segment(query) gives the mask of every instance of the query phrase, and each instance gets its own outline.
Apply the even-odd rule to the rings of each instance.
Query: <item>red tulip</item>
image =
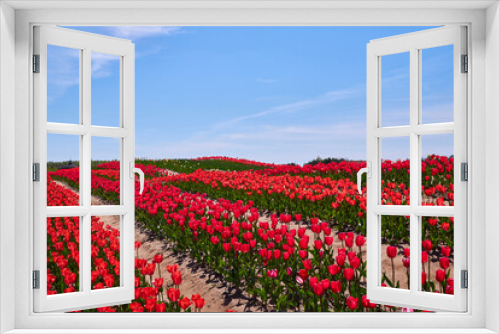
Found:
[[[451,253],[451,248],[448,246],[444,246],[446,247],[442,247],[441,250],[443,256],[449,257]]]
[[[364,245],[366,241],[366,238],[362,235],[358,235],[355,240],[357,246],[360,247]]]
[[[166,310],[166,304],[162,302],[163,303],[156,304],[156,312],[165,312]]]
[[[162,278],[156,278],[154,282],[154,286],[157,288],[162,288],[164,281],[164,279]]]
[[[326,238],[325,236],[325,243],[327,246],[331,246],[333,243],[334,238],[332,237],[327,236]]]
[[[305,250],[299,250],[298,252],[299,256],[303,259],[307,257],[307,251]]]
[[[180,291],[177,289],[173,288],[169,288],[167,292],[167,295],[170,301],[175,302],[179,299],[180,295]]]
[[[178,302],[180,307],[184,310],[190,306],[192,302],[191,301],[189,298],[185,297],[183,299]]]
[[[334,293],[339,293],[343,291],[342,289],[342,285],[340,280],[336,281],[332,281],[331,284],[331,288]]]
[[[354,238],[346,238],[345,241],[346,246],[349,248],[351,248],[352,247],[354,242],[353,239]]]
[[[423,251],[422,252],[421,257],[422,263],[427,263],[428,259],[428,257],[427,252]]]
[[[315,285],[311,288],[313,288],[313,292],[318,296],[321,296],[324,292],[324,290],[321,284],[317,283],[318,284],[313,284]]]
[[[359,299],[358,298],[354,298],[351,296],[349,296],[346,301],[346,304],[349,309],[353,311],[354,310],[358,307],[359,301]]]
[[[446,257],[442,257],[439,259],[440,267],[443,269],[448,269],[450,265],[450,262],[448,258]]]
[[[369,299],[367,299],[367,295],[363,295],[362,298],[362,303],[363,307],[368,308],[375,308],[376,306],[376,304],[371,303]]]
[[[439,282],[443,282],[445,280],[445,276],[446,276],[444,271],[440,269],[436,270],[436,280]]]
[[[309,275],[307,270],[305,269],[300,269],[298,273],[299,277],[304,281],[306,281],[308,279]]]
[[[327,267],[328,272],[332,275],[335,275],[339,273],[341,269],[337,265],[333,264]]]
[[[325,291],[326,290],[330,287],[330,280],[326,279],[324,279],[320,281],[320,283]]]
[[[361,263],[360,259],[356,256],[355,256],[350,259],[350,264],[353,269],[358,269]]]
[[[277,269],[273,269],[271,270],[267,270],[267,276],[270,278],[277,278],[278,276],[278,274]]]
[[[158,254],[154,256],[154,258],[153,262],[158,264],[162,262],[163,260],[163,256],[162,254]]]
[[[312,269],[312,265],[310,259],[305,259],[307,260],[303,260],[302,263],[305,269],[310,270]]]
[[[195,304],[195,307],[199,310],[200,310],[204,307],[205,303],[205,299],[204,298],[200,298],[198,299],[192,299],[194,304]]]
[[[386,250],[387,256],[390,258],[395,258],[397,254],[397,248],[394,246],[388,246]]]
[[[345,268],[344,271],[344,276],[346,280],[351,281],[354,277],[354,270],[351,268]]]
[[[180,271],[175,271],[177,272],[172,273],[172,279],[175,285],[180,285],[182,282],[182,276]]]
[[[176,264],[174,265],[170,265],[166,267],[167,271],[172,274],[176,271],[178,270],[179,266],[180,265]]]
[[[422,244],[423,248],[427,251],[431,251],[433,248],[432,242],[428,239],[426,239],[426,240],[422,242]]]

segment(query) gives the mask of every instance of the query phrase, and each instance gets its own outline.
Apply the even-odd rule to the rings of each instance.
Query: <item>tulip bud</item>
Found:
[[[397,254],[397,248],[394,246],[388,246],[386,250],[387,256],[390,258],[395,258]]]
[[[445,279],[445,272],[443,270],[439,269],[436,272],[436,280],[439,282],[443,282]]]

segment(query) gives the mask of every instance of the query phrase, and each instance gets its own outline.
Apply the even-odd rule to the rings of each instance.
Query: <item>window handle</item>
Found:
[[[130,177],[135,180],[135,173],[139,174],[140,182],[140,190],[139,194],[143,195],[142,194],[144,189],[144,180],[145,178],[144,173],[140,168],[136,168],[134,162],[130,162]]]
[[[357,186],[359,194],[362,194],[362,190],[361,186],[362,176],[363,173],[367,173],[367,177],[370,178],[371,178],[371,162],[367,162],[367,167],[363,168],[360,169],[357,173]]]

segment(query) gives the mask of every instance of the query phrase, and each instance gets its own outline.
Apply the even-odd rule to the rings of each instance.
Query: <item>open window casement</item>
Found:
[[[461,174],[466,167],[467,157],[466,132],[467,88],[467,65],[466,28],[455,26],[438,28],[371,41],[367,46],[367,159],[369,169],[367,184],[367,216],[368,268],[367,295],[371,302],[423,310],[466,311],[466,289],[461,286],[462,271],[466,271],[466,222],[467,203],[466,194],[467,184]],[[448,195],[443,202],[436,204],[435,199],[424,191],[427,176],[423,176],[423,168],[441,168],[445,166],[423,166],[423,139],[427,146],[425,152],[429,152],[429,138],[442,138],[446,134],[453,137],[451,141],[454,151],[442,160],[454,166],[454,175],[449,175],[452,195]],[[432,116],[423,121],[423,88],[426,83],[422,73],[443,65],[444,60],[451,69],[450,94],[452,103],[451,122],[432,122]],[[385,154],[390,145],[382,144],[398,139],[408,147],[409,156],[399,156],[410,159],[410,189],[403,201],[385,205],[384,198],[388,182],[393,181],[384,177],[384,162],[387,158]],[[392,113],[383,105],[384,89],[391,88],[381,73],[391,67],[386,66],[392,55],[408,55],[409,62],[409,109]],[[409,288],[396,286],[396,282],[383,285],[391,275],[383,261],[388,257],[387,245],[389,237],[383,233],[387,230],[387,224],[391,224],[390,229],[398,231],[405,229],[409,232],[409,238],[394,245],[400,255],[409,242],[410,255],[409,276]],[[442,240],[446,237],[452,252],[448,257],[451,263],[450,269],[441,269],[437,261],[447,244]],[[423,55],[445,46],[451,51],[447,59],[429,58],[423,63]],[[397,126],[383,126],[392,123],[390,118],[402,113],[408,113],[408,122]],[[423,249],[423,240],[434,241],[434,251]],[[449,278],[454,278],[454,289],[445,291],[444,287]],[[436,222],[449,222],[446,226],[440,223],[428,230],[429,216]],[[434,153],[439,153],[440,140],[435,140],[435,147]],[[443,270],[439,280],[435,284],[430,281],[437,279],[437,270]],[[402,72],[394,75],[408,75]],[[403,225],[395,226],[396,221]],[[402,218],[395,221],[395,216]]]
[[[39,312],[76,310],[128,303],[134,298],[134,105],[134,45],[131,41],[54,27],[36,26],[34,30],[33,78],[34,86],[34,227],[34,311]],[[94,138],[112,139],[119,147],[119,187],[116,205],[91,205],[91,147]],[[93,64],[94,56],[98,60],[115,58],[119,74],[115,89],[117,97],[116,127],[95,126],[91,120],[93,107],[91,94],[94,70],[103,62]],[[108,216],[118,217],[119,235],[114,235],[113,267],[105,265],[96,270],[111,270],[120,279],[96,290],[92,283],[92,241],[94,224],[93,217]],[[47,163],[48,142],[69,143],[74,139],[75,144],[74,150],[65,153],[64,159],[78,159],[79,169],[73,169],[72,189],[57,180],[47,180]],[[47,114],[51,97],[48,93],[48,88],[57,95],[58,90],[74,89],[74,104],[77,116],[73,124],[51,122]],[[49,193],[56,184],[74,192],[71,202],[60,203]],[[56,265],[59,270],[65,270],[63,276],[76,291],[63,293],[61,282],[54,281],[47,271],[56,270]],[[62,230],[64,234],[64,244],[59,245],[57,253],[48,254],[48,247]],[[76,73],[71,78],[69,66],[62,60],[65,56],[76,63]],[[61,114],[70,114],[69,108]],[[53,66],[47,67],[48,60]],[[59,226],[58,231],[51,226]],[[57,48],[57,57],[53,51]]]

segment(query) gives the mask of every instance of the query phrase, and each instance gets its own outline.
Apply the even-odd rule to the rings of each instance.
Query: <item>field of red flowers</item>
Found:
[[[267,311],[320,311],[353,312],[396,311],[395,307],[372,304],[366,297],[366,189],[359,195],[356,186],[356,172],[367,164],[360,162],[346,162],[299,166],[266,164],[232,158],[208,157],[182,163],[185,170],[188,163],[213,165],[215,159],[220,167],[235,164],[259,167],[254,169],[240,168],[236,171],[199,168],[189,173],[170,175],[161,167],[165,160],[140,166],[148,176],[143,194],[139,196],[137,183],[135,196],[136,219],[157,237],[171,241],[176,250],[209,267],[235,288],[242,291]],[[424,217],[422,221],[422,291],[453,294],[453,217]],[[54,277],[50,291],[57,293],[78,289],[77,268],[78,243],[74,231],[78,231],[78,221],[67,217],[64,222],[48,219],[51,240],[48,251],[51,273]],[[383,216],[382,220],[383,272],[382,286],[409,288],[409,221],[407,217]],[[170,287],[165,298],[162,284],[151,281],[156,265],[135,260],[140,263],[136,273],[136,286],[140,291],[132,305],[114,307],[115,311],[161,310],[174,311],[198,305],[195,296],[182,302],[170,292],[179,286]],[[422,204],[440,206],[453,205],[453,158],[432,155],[422,161]],[[94,284],[104,288],[117,283],[113,273],[119,262],[119,253],[113,244],[119,242],[119,233],[103,226],[97,218],[93,223],[95,238],[96,256],[93,260]],[[382,203],[386,205],[409,205],[409,161],[383,161]],[[92,171],[92,194],[112,203],[119,203],[119,162],[109,162]],[[69,205],[75,198],[75,193],[49,180],[50,205]],[[75,168],[49,172],[49,178],[61,181],[78,190],[79,170]],[[66,259],[61,268],[57,262],[62,253]]]
[[[160,264],[163,260],[162,255],[157,255],[152,262],[136,257],[135,262],[135,299],[129,304],[86,310],[80,312],[161,312],[182,311],[189,312],[202,310],[206,302],[198,293],[189,297],[181,295],[182,276],[177,266],[170,266],[166,268],[160,268]],[[49,295],[61,293],[71,293],[79,290],[79,218],[75,217],[47,218],[47,291]],[[116,287],[120,285],[120,232],[110,226],[106,226],[98,217],[92,217],[91,227],[92,252],[91,250],[92,268],[91,276],[92,284],[92,289],[100,289]],[[49,175],[47,185],[47,206],[71,206],[78,205],[79,199],[76,193],[54,182]],[[154,278],[155,273],[162,273],[169,273],[173,285],[167,287],[161,274]],[[136,249],[141,246],[140,242],[135,242]]]

